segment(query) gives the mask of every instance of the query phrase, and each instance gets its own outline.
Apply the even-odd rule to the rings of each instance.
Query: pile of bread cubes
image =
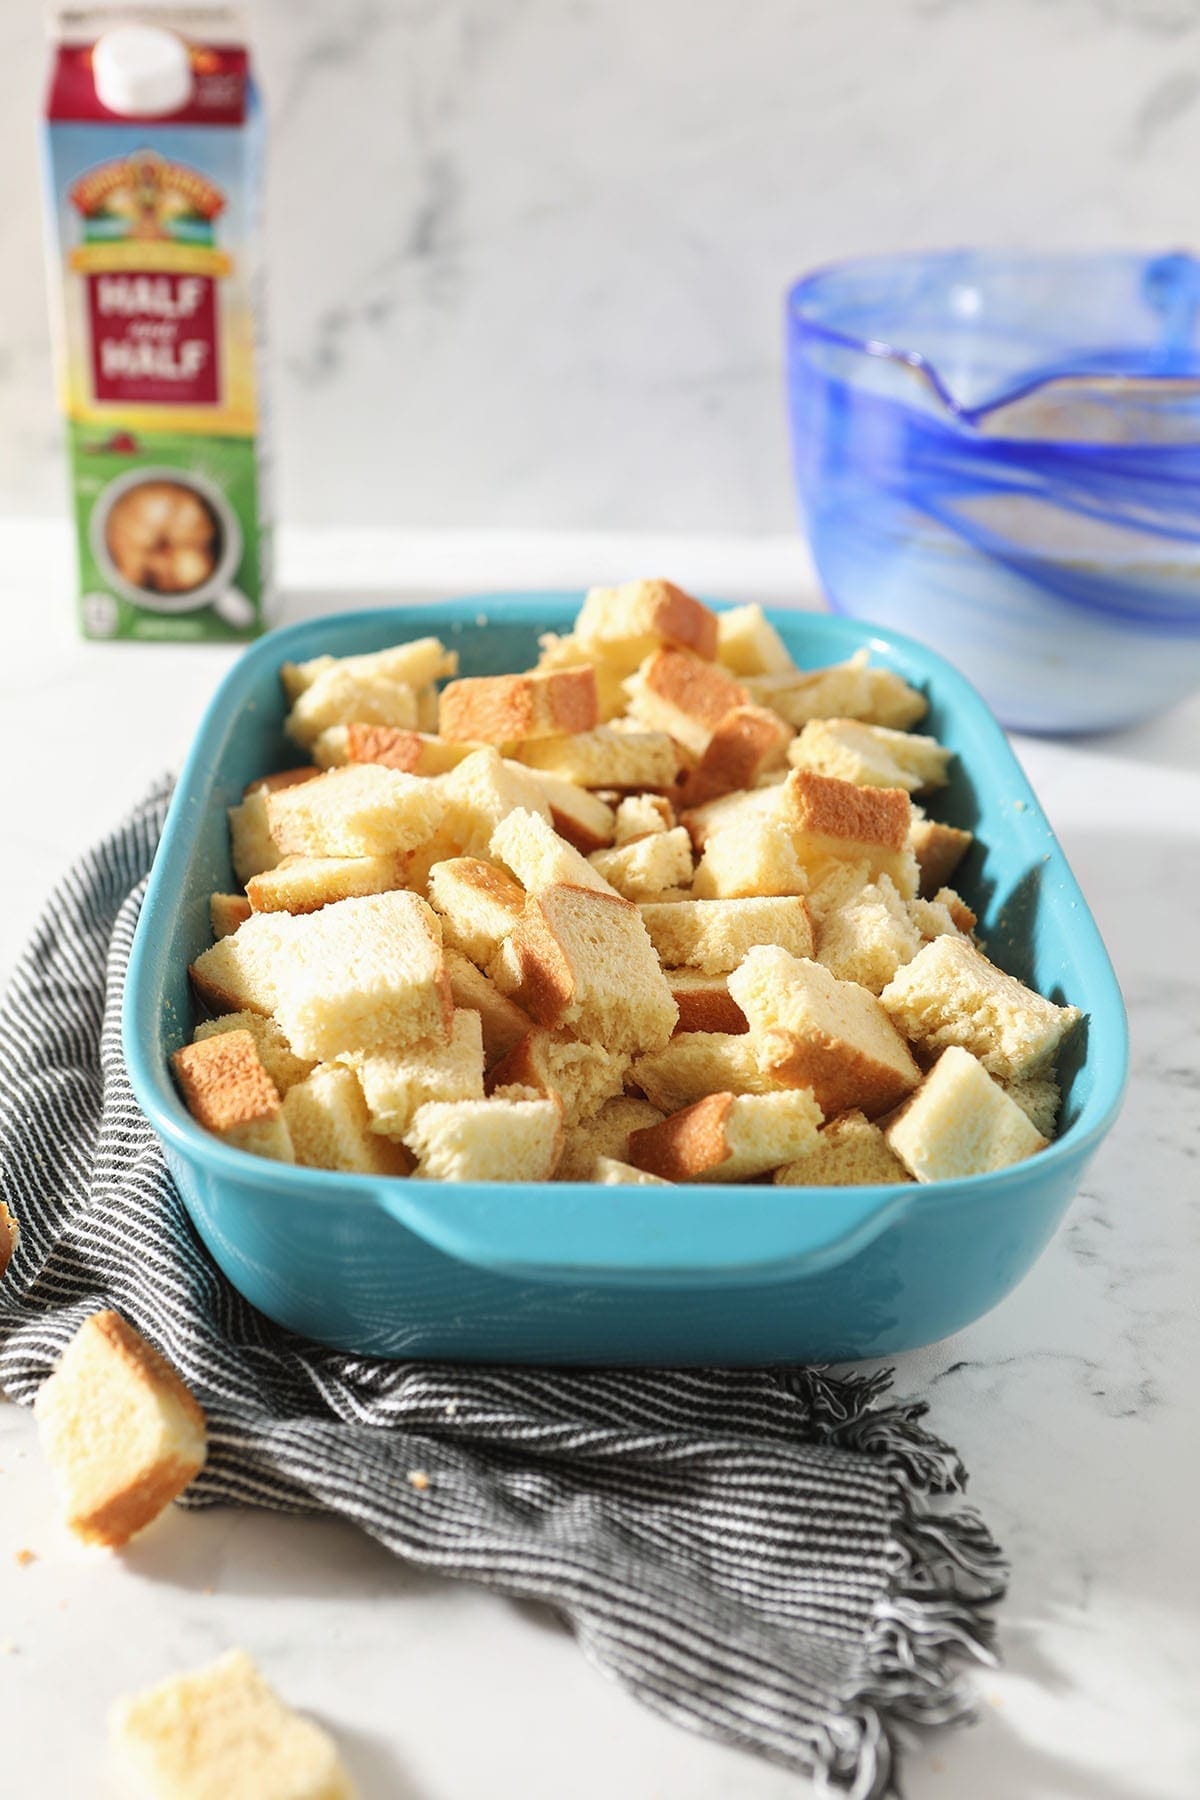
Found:
[[[842,664],[803,672],[756,605],[715,612],[665,580],[591,590],[569,635],[544,635],[535,669],[457,680],[457,656],[432,637],[371,653],[283,666],[287,731],[305,762],[252,782],[230,816],[233,867],[244,892],[212,895],[213,942],[189,971],[205,1018],[173,1064],[192,1115],[233,1147],[308,1167],[443,1180],[776,1183],[801,1186],[925,1182],[995,1170],[1037,1153],[1054,1134],[1059,1098],[1054,1056],[1078,1018],[994,966],[974,937],[976,917],[950,883],[972,835],[929,816],[924,802],[946,784],[951,752],[919,731],[925,697],[862,652]]]

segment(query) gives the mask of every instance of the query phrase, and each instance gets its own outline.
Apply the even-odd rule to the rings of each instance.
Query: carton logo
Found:
[[[69,199],[84,218],[84,242],[109,243],[137,240],[212,246],[214,221],[225,205],[225,195],[202,173],[168,160],[151,150],[144,150],[87,172],[72,185]]]

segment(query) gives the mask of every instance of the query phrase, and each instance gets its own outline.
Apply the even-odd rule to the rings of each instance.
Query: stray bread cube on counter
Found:
[[[1047,1141],[1023,1111],[973,1055],[956,1045],[945,1049],[910,1100],[899,1111],[886,1127],[887,1145],[918,1181],[957,1179],[1000,1169],[1029,1157],[1045,1147]]]
[[[1042,1072],[1082,1015],[1076,1007],[1056,1005],[995,966],[965,937],[946,935],[933,940],[899,971],[882,993],[881,1002],[899,1028],[928,1054],[956,1045],[972,1053],[990,1073],[1003,1080],[1016,1080]]]
[[[173,1677],[115,1705],[110,1716],[110,1738],[126,1775],[151,1800],[356,1800],[357,1791],[328,1732],[291,1710],[276,1696],[247,1652],[234,1649],[203,1668]]]
[[[809,720],[787,751],[792,767],[812,769],[819,773],[861,785],[903,789],[911,793],[944,787],[948,779],[947,770],[952,753],[932,738],[848,719]]]
[[[889,1146],[882,1128],[858,1111],[849,1111],[831,1119],[818,1131],[815,1144],[797,1160],[776,1170],[773,1179],[776,1184],[794,1186],[834,1186],[887,1185],[910,1182],[912,1177]]]
[[[327,770],[314,780],[267,796],[266,803],[270,834],[280,854],[354,858],[389,854],[414,848],[430,837],[440,822],[445,809],[441,791],[430,781],[374,764],[354,764]]]
[[[18,1222],[5,1203],[0,1200],[0,1277],[3,1276],[16,1250],[20,1234]]]
[[[814,1140],[821,1118],[820,1110],[807,1088],[756,1095],[714,1093],[653,1126],[632,1133],[628,1153],[632,1164],[669,1181],[742,1181],[765,1173],[801,1156]]]
[[[460,1181],[545,1181],[553,1175],[562,1142],[562,1105],[558,1097],[522,1087],[501,1088],[487,1099],[447,1103],[429,1102],[418,1108],[404,1142],[416,1158],[415,1174],[418,1178]]]
[[[235,1148],[283,1162],[294,1161],[293,1148],[279,1092],[259,1057],[256,1041],[249,1031],[241,1030],[211,1036],[176,1050],[171,1062],[187,1108],[199,1124]]]
[[[74,1335],[53,1372],[39,1389],[34,1406],[40,1441],[62,1493],[68,1527],[83,1540],[116,1549],[151,1522],[200,1473],[207,1455],[207,1427],[201,1408],[175,1369],[121,1316],[110,1309],[90,1316]]]
[[[507,744],[592,730],[599,722],[596,680],[591,666],[557,670],[535,670],[522,674],[458,679],[443,690],[440,699],[438,734],[446,740]]]

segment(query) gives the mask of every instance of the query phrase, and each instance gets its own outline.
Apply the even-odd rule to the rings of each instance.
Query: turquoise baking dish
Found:
[[[579,1184],[439,1184],[283,1167],[228,1148],[193,1124],[173,1089],[168,1057],[190,1034],[194,1017],[185,967],[209,941],[208,895],[231,884],[225,811],[253,776],[296,760],[282,734],[281,662],[373,650],[414,635],[438,634],[459,651],[463,673],[492,673],[529,665],[540,631],[566,629],[583,597],[573,592],[483,594],[448,603],[332,616],[276,630],[245,652],[216,692],[180,778],[150,880],[129,966],[122,1027],[134,1093],[158,1136],[200,1240],[236,1289],[273,1321],[337,1348],[375,1356],[542,1363],[741,1364],[855,1359],[891,1354],[946,1337],[993,1308],[1027,1272],[1058,1226],[1119,1106],[1127,1069],[1127,1024],[1115,974],[1077,883],[999,727],[972,687],[938,656],[909,639],[844,618],[781,611],[772,619],[799,665],[812,667],[845,658],[862,646],[929,695],[929,728],[957,752],[954,778],[937,811],[978,838],[957,879],[998,962],[1054,999],[1077,1004],[1087,1016],[1063,1056],[1063,1131],[1044,1153],[1011,1169],[956,1182],[863,1189],[798,1189],[756,1185],[602,1188]]]

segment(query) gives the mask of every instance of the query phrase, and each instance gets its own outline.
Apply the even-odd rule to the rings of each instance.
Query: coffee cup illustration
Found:
[[[139,468],[115,479],[102,492],[93,509],[89,529],[90,546],[99,572],[114,591],[137,606],[158,613],[179,614],[210,606],[231,626],[242,627],[253,617],[253,604],[232,583],[242,557],[242,535],[238,520],[220,488],[197,473],[164,466]]]

